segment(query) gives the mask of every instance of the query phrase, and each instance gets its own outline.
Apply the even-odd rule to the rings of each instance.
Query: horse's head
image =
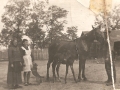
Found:
[[[77,48],[78,46],[81,50],[82,49],[87,52],[87,50],[88,52],[90,48],[92,43],[95,42],[100,42],[98,43],[102,45],[104,43],[105,39],[104,40],[104,35],[100,30],[100,26],[96,28],[93,27],[93,30],[92,30],[88,33],[84,35],[79,38],[75,39],[74,42],[75,40],[77,44]]]
[[[104,41],[104,35],[100,30],[101,26],[99,26],[96,28],[95,29],[92,25],[93,30],[91,30],[88,34],[87,32],[86,36],[84,36],[88,43],[99,42],[101,45]]]

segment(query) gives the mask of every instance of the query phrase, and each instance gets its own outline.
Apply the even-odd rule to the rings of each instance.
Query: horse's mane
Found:
[[[76,39],[72,40],[60,40],[52,42],[53,43],[65,42],[74,42]]]
[[[93,36],[91,35],[94,31],[95,29],[94,27],[91,31],[84,35],[77,38],[73,40],[62,40],[54,41],[53,43],[66,42],[74,42],[78,40],[86,40],[90,38],[91,37]]]

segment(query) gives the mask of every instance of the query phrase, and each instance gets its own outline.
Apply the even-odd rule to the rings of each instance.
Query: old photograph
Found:
[[[0,3],[0,65],[0,90],[120,90],[120,28],[120,0],[1,0]]]

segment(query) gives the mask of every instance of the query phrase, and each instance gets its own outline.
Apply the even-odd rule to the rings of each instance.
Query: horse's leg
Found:
[[[70,65],[71,70],[73,74],[73,77],[76,83],[77,83],[74,71],[73,67],[73,63],[72,65]]]
[[[82,76],[83,80],[87,80],[87,78],[85,76],[85,65],[86,59],[83,60],[82,71]]]
[[[49,70],[51,62],[49,61],[48,60],[47,67],[47,81],[49,81]]]
[[[59,76],[59,72],[60,64],[59,62],[56,68],[57,76],[58,76],[58,80],[61,81]]]
[[[78,77],[79,83],[81,80],[81,72],[82,66],[82,62],[83,61],[79,60],[79,72]]]
[[[55,72],[56,64],[55,62],[52,63],[52,67],[53,77],[53,84],[56,78]]]
[[[66,64],[66,72],[65,79],[65,83],[67,83],[67,80],[66,82],[67,78],[68,70],[69,66],[70,65]]]

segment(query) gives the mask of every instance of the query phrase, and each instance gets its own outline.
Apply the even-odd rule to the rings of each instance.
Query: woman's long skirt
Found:
[[[8,69],[7,80],[7,84],[11,85],[15,85],[23,83],[22,82],[21,72],[22,70],[22,66],[19,61],[15,61],[14,63],[13,61],[13,66],[12,68],[10,62],[8,65]]]

